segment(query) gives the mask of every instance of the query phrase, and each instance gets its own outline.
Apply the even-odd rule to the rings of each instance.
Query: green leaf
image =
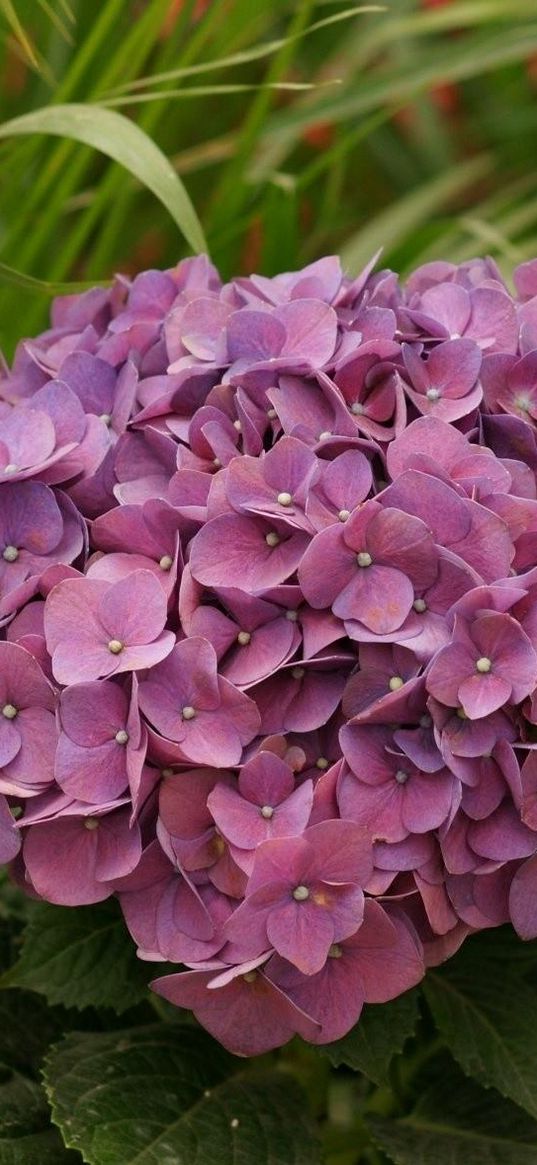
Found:
[[[208,249],[201,225],[183,183],[168,160],[155,143],[141,128],[123,115],[95,104],[72,103],[48,106],[0,124],[0,140],[15,135],[41,133],[70,138],[95,148],[123,166],[156,195],[170,213],[193,250],[199,253]]]
[[[399,1121],[371,1115],[367,1122],[378,1145],[398,1165],[535,1165],[537,1158],[537,1123],[513,1104],[502,1099],[497,1093],[484,1090],[474,1083],[457,1074],[450,1075],[423,1095],[412,1113]]]
[[[65,1148],[57,1129],[50,1127],[40,1132],[11,1139],[0,1139],[0,1165],[80,1165],[81,1159],[79,1154]]]
[[[174,1024],[159,1024],[120,1032],[87,1035],[72,1033],[51,1051],[43,1073],[55,1120],[68,1146],[78,1148],[90,1165],[202,1165],[319,1165],[319,1150],[306,1112],[304,1098],[294,1081],[275,1072],[230,1075],[239,1064],[204,1032]]]
[[[406,1041],[414,1032],[418,1018],[418,1004],[419,994],[415,989],[388,1003],[380,1005],[366,1005],[357,1024],[345,1037],[330,1044],[320,1046],[319,1051],[327,1056],[335,1068],[343,1064],[363,1073],[378,1085],[385,1083],[390,1063],[394,1055],[401,1052]]]
[[[43,1000],[28,993],[18,991],[10,993],[9,1006],[7,995],[0,996],[0,1165],[62,1165],[80,1160],[79,1155],[66,1150],[57,1130],[50,1127],[50,1112],[45,1092],[35,1077],[51,1040],[58,1038],[61,1029],[55,1018],[48,1010]]]
[[[253,47],[230,55],[192,65],[156,73],[119,85],[112,90],[112,94],[135,90],[164,82],[183,79],[190,76],[237,66],[270,56],[279,51],[291,42],[301,40],[320,30],[357,16],[384,11],[385,5],[360,5],[338,12],[311,24],[303,30]]]
[[[50,1113],[45,1093],[40,1085],[16,1073],[9,1073],[7,1078],[0,1086],[0,1165],[74,1165],[81,1160],[78,1153],[65,1148],[58,1130],[50,1126]]]
[[[15,990],[0,993],[0,1061],[28,1075],[37,1074],[44,1056],[51,1042],[59,1037],[61,1030],[57,1017],[47,1006],[44,1000],[31,992]]]
[[[54,85],[54,78],[47,60],[38,52],[33,43],[19,17],[12,0],[0,0],[0,13],[3,17],[19,45],[30,66],[42,75],[49,85]]]
[[[440,1032],[453,1055],[465,1072],[485,1085],[495,1087],[502,1095],[511,1099],[537,1119],[537,991],[507,969],[504,962],[479,959],[479,946],[475,952],[470,942],[467,948],[440,971],[428,974],[423,985],[426,998]]]
[[[141,1001],[146,994],[148,978],[155,975],[155,963],[145,963],[137,958],[134,944],[128,934],[117,901],[110,899],[93,906],[79,907],[75,910],[38,902],[31,908],[30,919],[24,934],[21,956],[18,962],[0,978],[0,987],[23,987],[45,995],[49,1003],[80,1009],[90,1006],[111,1008],[120,1014]]]
[[[19,271],[0,262],[0,281],[5,283],[50,296],[73,294],[92,288],[96,285],[96,281],[50,282],[41,280]],[[99,281],[100,285],[108,286],[108,280]]]

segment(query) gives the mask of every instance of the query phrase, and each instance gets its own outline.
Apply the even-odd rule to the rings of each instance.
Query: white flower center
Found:
[[[295,610],[288,610],[285,615],[286,619],[292,622],[296,622],[298,619],[298,612]]]
[[[292,677],[296,680],[300,680],[304,677],[305,673],[305,669],[301,667],[294,667],[291,672]]]
[[[121,653],[124,648],[124,644],[120,641],[116,639],[111,639],[108,643],[108,649],[112,654],[117,655]]]
[[[298,885],[293,891],[293,898],[299,902],[307,900],[309,897],[310,892],[308,888],[303,885]]]
[[[120,729],[115,735],[115,740],[119,745],[124,745],[128,742],[129,738],[129,733],[124,729]]]
[[[18,472],[18,466],[13,463],[9,463],[4,466],[3,473],[6,474],[13,474]]]
[[[401,676],[395,675],[390,678],[389,683],[389,688],[392,692],[400,689],[404,685],[404,681]]]
[[[272,548],[276,547],[280,543],[280,539],[278,534],[274,531],[271,531],[265,535],[265,541],[268,546]]]
[[[104,413],[100,415],[100,420],[108,427],[110,427],[112,420],[112,415],[108,413]]]
[[[319,434],[318,440],[321,441],[325,440],[329,438],[333,435],[331,431],[324,431]]]
[[[2,709],[2,714],[6,719],[11,720],[15,718],[18,714],[18,710],[15,706],[10,703],[6,703]]]
[[[427,609],[427,604],[423,598],[417,598],[413,603],[414,610],[418,613],[424,613]]]
[[[338,513],[338,517],[339,521],[344,522],[347,520],[350,515],[350,511],[347,509],[341,509]]]
[[[272,407],[268,409],[266,414],[269,419],[275,419],[277,415],[276,410]]]
[[[190,706],[184,706],[181,711],[181,713],[183,720],[190,720],[194,719],[196,715],[196,711],[194,707]]]
[[[487,657],[482,657],[477,660],[476,664],[476,668],[479,673],[483,674],[490,673],[492,666],[492,661]]]
[[[441,394],[437,388],[432,387],[427,390],[426,395],[427,399],[431,402],[436,402],[440,398]]]
[[[251,640],[251,633],[244,630],[240,630],[237,636],[237,641],[241,646],[245,646],[249,644]]]
[[[91,817],[87,817],[84,821],[85,828],[89,831],[93,831],[97,829],[99,825],[98,819]]]
[[[321,770],[326,770],[329,766],[329,760],[323,756],[319,756],[315,763],[316,767]]]
[[[403,770],[398,770],[395,775],[396,781],[400,784],[405,784],[409,778],[409,774]]]
[[[366,568],[371,566],[372,562],[372,558],[369,553],[364,551],[365,552],[359,552],[356,557],[358,566],[362,568]]]
[[[237,419],[233,421],[233,427],[237,430],[235,431],[241,432],[242,428],[241,420]]]
[[[271,819],[274,813],[274,808],[269,805],[262,806],[260,811],[263,818],[267,820]]]
[[[341,946],[338,944],[332,944],[328,952],[328,957],[333,958],[341,958],[343,953]]]
[[[15,562],[18,558],[19,554],[19,550],[15,547],[11,545],[7,545],[4,550],[2,556],[5,561],[9,563]]]
[[[257,977],[257,971],[253,970],[246,973],[242,976],[243,980],[248,983],[251,983],[255,981]]]
[[[363,405],[359,402],[355,402],[350,406],[350,411],[355,415],[363,415],[365,410]]]
[[[293,502],[293,498],[291,494],[286,491],[282,491],[277,496],[277,501],[279,505],[286,507],[291,506]]]
[[[168,555],[163,555],[159,561],[159,566],[161,570],[165,571],[169,571],[173,563],[172,557]]]

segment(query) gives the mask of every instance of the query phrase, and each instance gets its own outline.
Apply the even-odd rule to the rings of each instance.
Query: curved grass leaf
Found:
[[[103,99],[100,104],[108,108],[118,106],[147,103],[152,101],[173,100],[189,100],[209,96],[217,96],[247,92],[256,92],[263,89],[268,89],[286,92],[302,92],[341,84],[340,79],[335,78],[324,82],[313,83],[292,81],[284,82],[249,84],[236,83],[195,86],[183,89],[159,90],[152,93],[141,93]]]
[[[41,280],[13,268],[0,262],[0,282],[19,287],[50,296],[74,294],[87,290],[95,286],[96,281],[50,282]],[[104,286],[108,285],[109,281],[97,281]]]
[[[185,66],[143,77],[116,87],[110,93],[131,92],[148,86],[217,70],[234,67],[270,56],[278,52],[290,42],[303,39],[318,31],[360,15],[372,13],[381,13],[387,10],[385,5],[360,5],[333,14],[311,24],[305,29],[282,38],[272,40],[215,60],[202,62],[195,65]]]
[[[165,1023],[113,1033],[86,1034],[72,1033],[51,1050],[44,1069],[45,1085],[52,1108],[54,1122],[59,1126],[67,1146],[79,1149],[88,1165],[229,1165],[251,1162],[260,1165],[320,1165],[319,1149],[306,1110],[305,1098],[293,1080],[276,1072],[233,1074],[241,1062],[230,1056],[203,1031]]]
[[[72,103],[45,107],[0,124],[0,140],[11,136],[41,133],[70,138],[95,148],[126,168],[159,199],[169,212],[193,250],[198,253],[208,250],[204,233],[191,201],[182,182],[165,156],[154,142],[133,122],[118,112],[93,104]]]

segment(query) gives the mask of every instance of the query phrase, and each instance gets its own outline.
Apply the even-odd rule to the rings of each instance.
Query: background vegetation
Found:
[[[211,254],[225,276],[258,269],[268,274],[300,265],[325,252],[341,251],[350,270],[358,268],[382,244],[385,261],[404,270],[437,255],[461,260],[475,253],[492,252],[506,269],[537,251],[537,8],[533,0],[389,0],[362,8],[348,0],[73,0],[0,0],[0,122],[52,105],[86,102],[110,107],[134,120],[162,149],[185,184],[204,227]],[[16,279],[5,267],[50,283],[107,280],[115,271],[173,264],[188,248],[171,217],[143,184],[111,160],[76,141],[34,134],[0,141],[0,260],[4,279]],[[30,334],[46,324],[47,301],[42,289],[28,285],[23,295],[4,285],[0,290],[0,339],[8,353],[21,333]],[[148,181],[153,161],[139,149],[140,169]],[[122,131],[111,131],[117,147]]]

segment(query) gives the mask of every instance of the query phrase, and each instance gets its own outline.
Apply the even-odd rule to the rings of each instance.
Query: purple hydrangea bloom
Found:
[[[537,773],[537,432],[537,262],[520,265],[510,292],[492,260],[424,264],[403,284],[393,271],[374,272],[375,258],[352,280],[334,256],[270,279],[255,274],[225,283],[204,256],[54,302],[50,330],[19,345],[11,369],[0,370],[0,855],[32,896],[72,906],[116,895],[141,959],[181,963],[188,969],[155,980],[155,991],[188,1008],[237,1055],[259,1054],[298,1034],[316,1044],[344,1036],[364,1005],[394,997],[456,951],[469,933],[511,920],[523,938],[536,937]]]

